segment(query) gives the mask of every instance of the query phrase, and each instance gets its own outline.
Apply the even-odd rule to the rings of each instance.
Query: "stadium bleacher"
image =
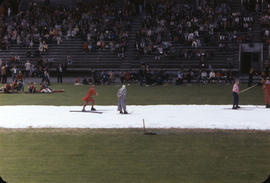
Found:
[[[11,26],[12,31],[16,30],[21,40],[18,41],[16,35],[12,42],[12,37],[5,37],[9,27],[4,25],[2,29],[0,57],[3,63],[13,64],[11,60],[12,57],[19,56],[20,61],[16,61],[16,65],[22,70],[24,70],[24,63],[28,60],[37,67],[37,59],[42,59],[45,63],[44,67],[53,72],[59,63],[67,64],[67,56],[72,57],[72,64],[68,66],[67,71],[78,73],[92,69],[101,70],[112,70],[116,71],[125,70],[138,70],[141,63],[145,63],[150,66],[152,70],[156,70],[165,69],[169,71],[177,71],[181,68],[188,69],[192,69],[199,72],[202,68],[209,71],[212,69],[219,70],[231,70],[237,72],[239,71],[239,44],[243,42],[260,42],[263,40],[261,31],[261,25],[259,22],[262,12],[251,11],[246,8],[241,7],[241,2],[229,0],[225,1],[201,1],[198,7],[193,3],[184,0],[160,1],[146,1],[146,6],[142,12],[136,10],[138,5],[132,1],[121,0],[108,2],[107,9],[101,8],[96,1],[91,2],[89,6],[82,4],[77,5],[77,10],[73,7],[73,9],[52,7],[44,3],[36,4],[31,1],[32,4],[25,5],[29,1],[21,1],[20,7],[22,11],[12,12],[11,15],[6,14],[1,18],[2,23],[13,23],[17,16],[21,20],[28,19],[37,23],[37,19],[24,15],[30,12],[35,12],[29,15],[35,15],[36,9],[51,13],[50,18],[55,15],[62,17],[69,13],[74,14],[73,29],[79,25],[79,32],[74,36],[67,38],[67,27],[64,28],[65,21],[58,17],[58,22],[49,22],[53,25],[48,25],[47,19],[42,20],[41,25],[45,24],[51,28],[60,27],[61,34],[54,35],[53,39],[48,42],[48,50],[45,52],[39,52],[40,45],[38,41],[34,42],[33,48],[28,48],[29,41],[23,39],[23,35],[20,26]],[[149,21],[156,24],[163,18],[157,14],[161,12],[168,14],[165,18],[165,26],[169,26],[169,20],[178,9],[172,7],[187,8],[190,18],[185,18],[182,24],[175,21],[172,27],[178,31],[181,29],[182,33],[174,40],[172,34],[175,34],[175,30],[168,28],[158,43],[151,47],[152,51],[143,54],[138,52],[138,32],[140,32],[145,28],[144,20],[151,14]],[[84,33],[82,28],[83,21],[91,22],[92,18],[91,13],[95,13],[93,21],[100,22],[106,26],[100,28],[100,23],[96,24],[96,28],[100,31],[94,40],[86,40],[87,31],[94,31],[86,28]],[[109,38],[106,40],[97,36],[104,35],[107,29],[110,31],[115,29],[117,38],[113,39]],[[200,36],[195,36],[200,44],[194,46],[192,40],[187,41],[184,37],[191,33],[197,32]],[[166,53],[163,51],[159,59],[156,59],[158,46],[164,46],[164,42],[169,43]],[[199,22],[199,24],[190,28],[185,25],[186,21]],[[91,44],[89,53],[83,50],[83,46],[85,42]],[[96,46],[100,40],[105,43],[102,49]],[[124,30],[127,34],[126,41],[121,42]],[[103,14],[109,9],[113,9],[112,14]],[[264,52],[266,55],[268,47],[265,40]],[[57,45],[57,36],[61,37],[62,42]],[[113,20],[110,24],[103,23],[108,19]],[[40,34],[39,40],[44,40],[44,35]],[[149,29],[155,32],[156,25]],[[214,28],[211,31],[210,24],[215,24]],[[52,64],[45,64],[49,58]],[[202,62],[208,66],[201,68]],[[200,27],[205,26],[203,30],[197,31]],[[152,34],[151,41],[156,41]],[[89,15],[89,21],[84,15]],[[235,24],[238,20],[240,25]],[[44,33],[44,28],[40,28]],[[128,28],[122,28],[126,26],[127,24]],[[188,15],[184,14],[179,17]],[[124,48],[121,47],[122,43]]]

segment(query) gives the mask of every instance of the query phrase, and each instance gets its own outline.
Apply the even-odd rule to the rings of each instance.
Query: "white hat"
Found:
[[[126,88],[126,85],[122,85],[122,88]]]

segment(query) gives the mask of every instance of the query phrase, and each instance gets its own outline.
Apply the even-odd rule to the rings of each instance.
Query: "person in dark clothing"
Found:
[[[43,72],[42,83],[45,82],[47,82],[49,86],[50,84],[50,79],[48,71],[44,70],[46,71]]]
[[[251,86],[253,82],[253,78],[256,73],[255,72],[253,68],[250,68],[248,82],[248,87],[250,87]]]
[[[3,64],[1,67],[1,80],[3,84],[6,83],[7,83],[7,69],[5,65]]]
[[[63,69],[62,64],[59,64],[57,68],[57,83],[62,83],[63,73]]]
[[[101,84],[101,75],[99,71],[95,70],[93,73],[94,84],[97,85]]]
[[[125,73],[121,71],[119,74],[120,80],[122,85],[124,83],[125,79]]]
[[[265,72],[264,70],[265,74],[265,76],[269,77],[270,76],[269,73],[269,66],[268,64],[265,68]]]
[[[141,68],[138,73],[139,80],[140,86],[143,86],[145,81],[145,70],[142,68]]]

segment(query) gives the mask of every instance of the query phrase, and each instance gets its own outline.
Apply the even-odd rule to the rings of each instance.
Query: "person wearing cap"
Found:
[[[264,91],[264,95],[266,108],[270,108],[270,79],[268,76],[264,82],[263,80],[263,84],[262,88]]]
[[[120,111],[120,114],[128,114],[128,112],[126,110],[126,96],[127,90],[125,85],[121,85],[123,86],[118,90],[117,94],[118,100],[118,111]]]
[[[93,85],[91,85],[91,87],[87,94],[83,99],[85,101],[85,105],[84,103],[82,111],[85,111],[85,108],[88,103],[91,102],[92,106],[91,107],[91,111],[95,111],[96,109],[94,108],[95,100],[91,97],[94,95],[98,95],[95,91],[95,86]]]
[[[236,79],[234,85],[233,86],[232,93],[233,91],[233,96],[234,100],[232,109],[236,109],[240,108],[238,104],[239,102],[239,95],[238,97],[239,91],[239,79]]]

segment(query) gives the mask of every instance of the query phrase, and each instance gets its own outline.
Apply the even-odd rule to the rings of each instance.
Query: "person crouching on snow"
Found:
[[[119,110],[122,115],[123,113],[124,110],[124,114],[128,114],[128,112],[126,110],[126,96],[127,90],[125,85],[121,85],[123,86],[118,90],[117,94],[118,100],[118,112]]]
[[[94,108],[95,100],[91,97],[94,95],[98,96],[97,95],[99,94],[95,92],[95,86],[93,85],[91,85],[91,87],[87,94],[83,99],[85,101],[85,105],[84,103],[82,111],[86,111],[85,110],[86,105],[90,102],[92,103],[91,110],[91,111],[95,111],[96,109]]]
[[[264,91],[264,96],[265,100],[266,108],[270,108],[270,78],[268,77],[267,76],[266,81],[263,82],[263,86],[262,88]]]
[[[238,97],[239,91],[239,79],[236,79],[234,85],[233,86],[232,93],[233,91],[233,96],[234,100],[232,109],[237,109],[241,107],[238,105],[239,101],[239,95]]]

